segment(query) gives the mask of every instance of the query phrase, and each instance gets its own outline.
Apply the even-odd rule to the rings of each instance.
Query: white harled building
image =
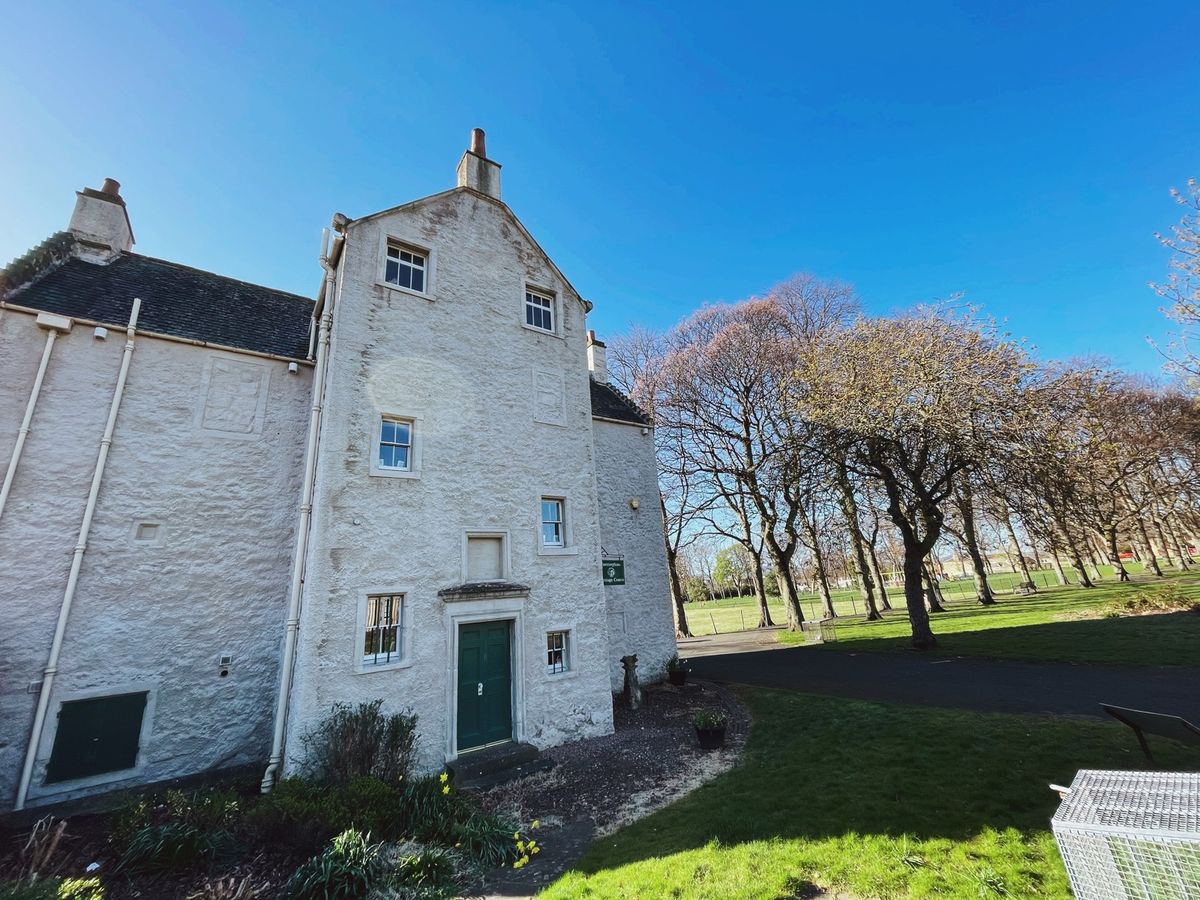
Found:
[[[500,197],[500,172],[477,129],[459,164],[456,188],[356,219],[335,215],[324,245],[316,301],[132,253],[133,231],[116,182],[79,192],[70,227],[9,266],[0,277],[0,472],[0,795],[19,808],[210,771],[262,764],[265,786],[303,765],[303,735],[338,703],[374,701],[419,715],[421,765],[431,770],[482,748],[512,743],[541,748],[612,731],[612,693],[621,686],[621,656],[638,654],[641,677],[652,680],[675,651],[650,420],[607,381],[603,346],[585,327],[589,307]]]

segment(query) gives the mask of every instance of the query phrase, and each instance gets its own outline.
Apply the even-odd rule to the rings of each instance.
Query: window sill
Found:
[[[415,290],[381,280],[377,280],[376,285],[388,290],[427,300],[432,302],[436,299],[434,294]]]
[[[565,671],[556,673],[546,672],[547,679],[555,681],[570,679],[578,675],[578,671],[575,669],[569,669]]]
[[[414,663],[412,659],[405,659],[395,662],[375,664],[364,664],[360,663],[355,669],[354,674],[359,675],[364,675],[387,671],[391,671],[410,668]]]
[[[401,479],[420,479],[420,471],[404,470],[392,470],[381,467],[372,467],[369,473],[370,477],[375,477]]]
[[[538,555],[543,556],[574,556],[578,555],[578,549],[574,547],[547,547],[541,546],[538,551]]]
[[[521,327],[522,329],[535,334],[547,337],[565,341],[565,337],[557,331],[550,331],[532,326],[522,322]]]

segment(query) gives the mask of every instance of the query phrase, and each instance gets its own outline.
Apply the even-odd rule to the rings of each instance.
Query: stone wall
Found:
[[[340,268],[314,513],[288,732],[288,768],[294,771],[304,757],[301,737],[337,703],[383,699],[388,710],[411,709],[420,716],[422,766],[435,769],[456,753],[453,728],[456,623],[468,616],[512,617],[515,625],[515,737],[543,746],[612,730],[608,625],[602,588],[583,305],[503,207],[466,190],[456,190],[351,224]],[[511,581],[529,586],[528,598],[444,602],[437,591],[463,582],[464,535],[471,529],[507,533]],[[368,593],[402,592],[406,595],[406,653],[399,667],[363,668],[360,615]],[[420,477],[388,477],[370,474],[377,424],[383,413],[414,418]],[[430,294],[422,296],[382,284],[384,249],[388,236],[431,252]],[[569,552],[552,556],[539,552],[539,501],[542,495],[565,496],[572,535]],[[524,293],[527,283],[557,295],[560,331],[553,336],[524,328]],[[555,676],[546,674],[546,630],[571,630],[571,672]]]
[[[311,384],[310,367],[291,375],[285,362],[138,337],[65,640],[30,796],[33,804],[267,758]],[[112,328],[106,341],[94,340],[91,327],[77,324],[71,333],[58,339],[0,530],[0,800],[12,803],[37,700],[29,687],[42,678],[126,337]],[[61,700],[133,690],[149,690],[148,720],[136,770],[79,782],[42,786]],[[0,382],[0,473],[6,468],[46,337],[30,315],[8,310],[0,321],[0,353],[6,375]],[[226,676],[219,675],[220,656],[233,657]],[[137,540],[137,525],[158,525],[142,532],[151,539]]]
[[[666,661],[676,653],[675,631],[671,610],[656,465],[652,432],[639,426],[596,420],[594,426],[601,539],[606,555],[624,560],[625,584],[605,586],[611,642],[610,671],[612,690],[619,690],[624,682],[620,657],[636,652],[640,679],[643,683],[661,679]],[[631,509],[630,500],[637,500],[638,509]]]

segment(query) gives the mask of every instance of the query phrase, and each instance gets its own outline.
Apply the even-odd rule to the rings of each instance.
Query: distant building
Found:
[[[604,346],[585,327],[589,307],[500,198],[500,166],[486,157],[480,131],[459,164],[457,188],[358,219],[335,215],[316,301],[132,253],[133,232],[116,182],[80,192],[69,228],[3,270],[0,314],[0,472],[0,795],[30,805],[271,759],[267,782],[302,763],[303,734],[336,704],[374,700],[419,714],[421,764],[432,769],[476,748],[515,740],[543,747],[612,730],[611,692],[620,687],[620,656],[637,652],[644,677],[660,672],[674,645],[650,420],[607,381]],[[127,332],[135,297],[141,299],[135,328]]]

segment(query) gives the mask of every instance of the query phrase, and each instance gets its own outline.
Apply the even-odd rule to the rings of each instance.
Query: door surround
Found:
[[[458,757],[458,728],[457,715],[458,705],[459,625],[495,621],[510,621],[512,682],[512,720],[513,742],[524,741],[524,678],[523,597],[493,599],[445,603],[445,617],[447,636],[447,715],[445,758],[448,762]]]

